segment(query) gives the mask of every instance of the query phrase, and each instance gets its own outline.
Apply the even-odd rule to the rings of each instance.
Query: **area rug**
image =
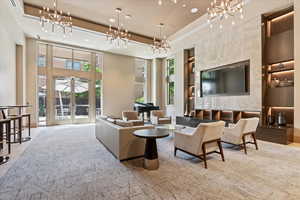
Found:
[[[224,152],[226,161],[222,162],[219,155],[209,155],[208,169],[204,168],[202,161],[179,151],[177,157],[173,157],[173,137],[158,140],[158,148],[160,163],[159,169],[155,171],[145,170],[142,165],[142,159],[120,162],[106,150],[104,146],[96,140],[93,125],[70,125],[64,126],[50,127],[46,129],[35,138],[27,149],[0,180],[0,200],[121,200],[125,199],[136,200],[152,199],[167,200],[193,200],[210,199],[214,200],[223,199],[237,200],[241,199],[254,200],[261,199],[300,200],[300,148],[285,146],[259,141],[259,152],[249,145],[248,156],[242,151],[225,148]]]

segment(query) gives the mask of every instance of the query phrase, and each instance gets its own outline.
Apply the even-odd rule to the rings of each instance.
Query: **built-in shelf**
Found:
[[[294,42],[294,16],[293,7],[291,7],[280,11],[265,15],[263,15],[262,19],[264,30],[262,31],[263,51],[263,56],[262,95],[262,116],[261,125],[258,130],[256,138],[268,141],[283,144],[287,144],[291,142],[293,133],[294,117],[294,72],[295,68],[294,55],[294,50],[293,46]],[[277,126],[279,113],[285,117],[286,126]]]
[[[184,80],[185,84],[184,88],[185,94],[185,99],[184,103],[185,107],[185,115],[187,116],[191,116],[195,115],[195,64],[194,49],[188,49],[184,50],[184,61],[185,65],[184,72]]]
[[[229,123],[237,123],[240,119],[245,118],[249,118],[256,117],[260,118],[261,116],[261,112],[259,111],[248,111],[228,110],[219,110],[201,109],[197,109],[195,112],[195,117],[201,120],[221,120],[225,121]]]

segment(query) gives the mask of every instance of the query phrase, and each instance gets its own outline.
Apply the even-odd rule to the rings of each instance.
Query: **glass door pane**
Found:
[[[47,100],[46,102],[47,96],[46,78],[47,77],[43,75],[39,75],[38,78],[38,94],[39,112],[39,121],[38,119],[39,125],[46,125],[46,112],[47,105],[46,107]]]
[[[81,78],[74,78],[74,101],[75,116],[74,117],[75,120],[78,121],[78,119],[89,119],[89,80]]]
[[[71,118],[72,113],[72,109],[71,105],[72,101],[72,89],[71,78],[65,77],[58,77],[56,78],[55,79],[55,101],[54,99],[55,107],[55,120],[58,121],[71,121],[72,117]]]

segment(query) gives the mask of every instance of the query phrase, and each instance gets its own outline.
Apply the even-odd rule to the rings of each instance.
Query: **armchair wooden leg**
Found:
[[[220,139],[219,141],[217,141],[219,148],[222,159],[223,162],[225,162],[225,160],[222,146],[221,141]]]
[[[203,158],[205,167],[207,170],[207,166],[206,153],[206,148],[204,143],[202,146]]]
[[[178,148],[174,147],[174,156],[176,156],[177,149]]]
[[[243,142],[243,146],[245,154],[247,154],[247,149],[246,145],[245,134],[242,138]]]
[[[257,150],[258,150],[258,146],[256,138],[255,133],[252,133],[252,138],[253,138],[256,149]]]

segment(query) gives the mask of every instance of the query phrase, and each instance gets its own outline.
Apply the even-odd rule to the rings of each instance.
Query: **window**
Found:
[[[167,60],[167,103],[168,105],[172,105],[174,104],[174,100],[175,84],[175,59],[172,58]]]
[[[81,51],[82,50],[77,50],[61,47],[54,46],[53,49],[53,65],[55,68],[59,68],[72,70],[88,72],[91,70],[91,52]]]
[[[147,99],[146,101],[146,84],[147,76],[146,71],[147,73],[146,66],[146,60],[140,59],[136,59],[135,62],[135,101],[141,103],[146,103]]]
[[[37,63],[38,67],[46,67],[46,53],[47,45],[43,44],[39,44],[38,49],[38,58]]]
[[[38,95],[39,113],[39,118],[38,120],[40,125],[46,125],[46,110],[47,106],[46,102],[47,96],[46,77],[47,76],[42,75],[38,75]]]
[[[96,54],[96,64],[95,68],[96,72],[96,80],[95,84],[96,96],[95,94],[96,100],[96,118],[99,118],[101,116],[102,112],[102,78],[102,73],[101,75],[103,64],[103,55],[101,54]]]

